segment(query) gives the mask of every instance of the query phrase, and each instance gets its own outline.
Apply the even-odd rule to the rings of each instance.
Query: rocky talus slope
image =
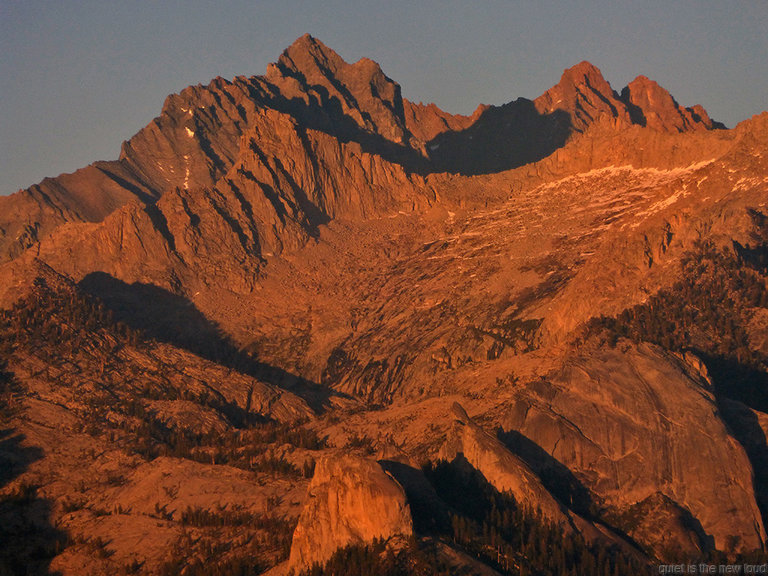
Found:
[[[728,130],[697,106],[682,106],[662,87],[642,75],[617,92],[591,63],[576,64],[545,94],[457,116],[403,97],[400,86],[370,59],[349,62],[308,34],[288,48],[263,76],[219,78],[168,97],[158,117],[124,144],[119,158],[50,179],[0,200],[0,539],[0,572],[119,574],[328,573],[355,562],[375,573],[452,574],[637,574],[655,562],[763,559],[768,511],[768,112]]]

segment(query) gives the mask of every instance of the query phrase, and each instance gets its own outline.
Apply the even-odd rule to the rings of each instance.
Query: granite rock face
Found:
[[[462,456],[469,464],[483,475],[488,482],[500,492],[509,492],[522,505],[532,510],[539,509],[542,516],[552,523],[559,524],[566,532],[571,530],[568,516],[563,506],[548,492],[539,479],[522,460],[509,451],[500,441],[492,437],[473,421],[458,403],[453,403],[452,412],[454,419],[453,428],[440,453],[441,458],[451,461],[458,456]]]
[[[298,525],[294,533],[288,568],[299,570],[327,561],[336,549],[352,544],[369,543],[376,539],[388,539],[400,536],[408,537],[413,534],[413,522],[404,489],[375,461],[351,456],[330,456],[318,462],[310,485],[308,502],[301,514]]]
[[[47,179],[9,197],[0,197],[0,261],[11,259],[38,242],[66,222],[99,222],[118,208],[132,202],[150,205],[165,193],[174,189],[208,189],[231,181],[229,173],[242,155],[264,153],[267,165],[272,162],[268,138],[262,141],[259,134],[275,132],[275,113],[289,116],[278,124],[293,123],[295,136],[281,131],[280,167],[271,166],[268,179],[261,179],[263,201],[278,202],[297,193],[310,201],[319,194],[327,203],[366,204],[358,198],[361,185],[371,184],[375,192],[383,178],[391,188],[403,182],[403,172],[457,171],[474,173],[505,169],[543,158],[566,142],[572,130],[579,133],[609,117],[611,129],[637,124],[665,132],[683,132],[719,127],[700,106],[683,109],[656,83],[640,76],[618,96],[595,66],[585,61],[565,71],[560,83],[532,102],[522,99],[500,107],[480,105],[472,116],[451,115],[431,105],[415,104],[402,97],[400,85],[385,75],[379,65],[366,57],[351,65],[317,39],[307,34],[296,40],[262,76],[213,79],[208,85],[191,86],[167,98],[159,116],[122,145],[119,160],[95,163],[76,172]],[[318,148],[328,149],[329,144],[312,142],[329,137],[333,148],[355,143],[350,149],[333,151],[311,172],[309,182],[293,173],[294,165],[303,166]],[[351,192],[342,194],[350,162],[362,164],[349,173],[355,184]],[[325,138],[307,137],[306,129],[322,132]],[[401,194],[418,202],[406,189]],[[248,167],[240,167],[242,176],[248,174]],[[263,244],[274,245],[275,239],[266,239]],[[289,211],[278,218],[295,217]],[[302,139],[299,145],[290,141],[296,137]]]
[[[562,369],[550,380],[542,380],[518,393],[504,424],[505,429],[516,430],[534,442],[553,458],[571,470],[602,506],[619,511],[628,509],[658,493],[692,516],[719,549],[727,548],[736,541],[743,550],[760,548],[765,538],[765,529],[755,498],[752,466],[743,448],[731,435],[718,414],[718,408],[709,382],[685,361],[649,345],[633,346],[625,343],[622,349],[593,350],[590,354],[577,354],[567,359]]]
[[[682,132],[723,128],[722,124],[712,121],[701,105],[685,108],[681,107],[668,92],[656,82],[644,76],[639,76],[623,89],[621,96],[628,106],[634,122],[665,132]]]
[[[584,61],[564,71],[560,82],[535,100],[536,109],[543,114],[551,114],[559,109],[570,115],[572,128],[581,133],[591,125],[607,118],[616,127],[625,127],[633,124],[651,128],[660,132],[674,133],[723,128],[722,124],[712,121],[701,105],[688,108],[681,107],[667,91],[657,83],[644,76],[639,76],[618,94],[605,79],[599,69],[589,62]]]

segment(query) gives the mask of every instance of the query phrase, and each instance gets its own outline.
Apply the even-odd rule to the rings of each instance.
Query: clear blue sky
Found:
[[[522,96],[532,99],[558,81],[563,69],[585,59],[598,66],[616,91],[642,73],[668,88],[682,105],[701,104],[730,127],[768,107],[768,1],[675,0],[551,2],[547,1],[355,1],[171,1],[0,0],[0,194],[12,192],[49,176],[72,171],[95,160],[116,158],[121,144],[159,113],[165,96],[190,84],[207,83],[212,77],[259,74],[297,37],[308,31],[352,62],[365,55],[379,62],[387,74],[401,84],[405,98],[434,103],[451,112],[469,113],[480,103],[501,104]]]

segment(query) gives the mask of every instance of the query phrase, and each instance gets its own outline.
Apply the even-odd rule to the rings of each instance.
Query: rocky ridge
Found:
[[[564,531],[571,530],[570,522],[563,506],[551,495],[525,463],[504,447],[502,443],[485,432],[470,418],[460,404],[454,403],[451,409],[455,420],[453,432],[441,450],[440,457],[450,461],[458,457],[466,459],[468,463],[482,474],[498,491],[511,493],[521,505],[540,510],[541,514],[550,521],[559,525]]]
[[[378,64],[365,58],[351,65],[317,39],[305,34],[283,53],[263,77],[216,79],[208,85],[185,88],[180,94],[169,96],[159,117],[122,145],[120,159],[96,163],[71,175],[45,180],[40,184],[0,201],[5,217],[0,223],[2,251],[6,260],[43,239],[64,222],[99,222],[119,207],[132,202],[152,205],[166,190],[208,188],[229,179],[227,176],[239,156],[251,148],[251,140],[243,138],[248,130],[261,127],[278,135],[285,129],[292,140],[291,120],[284,121],[280,132],[274,133],[274,111],[290,116],[293,122],[332,136],[342,142],[357,142],[375,163],[378,156],[403,166],[406,172],[426,172],[437,170],[475,173],[510,168],[542,158],[564,144],[572,131],[580,132],[603,117],[610,117],[617,125],[646,124],[660,131],[686,132],[722,126],[711,121],[702,108],[681,109],[663,88],[640,77],[617,96],[594,65],[584,62],[566,71],[560,83],[533,102],[520,100],[501,107],[480,106],[471,117],[449,115],[435,106],[416,105],[402,98],[400,86],[385,75]],[[257,180],[291,202],[301,204],[289,182],[274,187],[275,176]],[[336,160],[329,167],[332,174],[345,171]],[[400,170],[384,163],[383,173]],[[270,224],[275,215],[264,216]],[[300,214],[299,219],[316,215]],[[499,148],[509,148],[499,156]]]
[[[308,34],[296,41],[262,77],[217,79],[168,98],[159,117],[125,144],[118,161],[101,162],[0,200],[0,303],[7,310],[0,379],[14,409],[4,416],[1,456],[14,472],[0,487],[9,498],[30,481],[40,488],[34,503],[75,539],[50,565],[68,574],[85,558],[93,573],[113,573],[136,561],[147,574],[177,562],[206,564],[206,549],[247,522],[253,531],[217,556],[231,568],[246,558],[265,569],[285,561],[297,568],[327,560],[334,549],[401,534],[468,571],[472,541],[464,532],[471,521],[452,505],[439,476],[419,477],[423,500],[416,507],[388,459],[369,460],[376,450],[393,446],[411,479],[441,460],[464,460],[491,485],[486,497],[542,511],[541,522],[564,526],[570,538],[615,544],[630,557],[665,559],[760,550],[764,546],[766,487],[763,423],[768,406],[758,402],[766,339],[759,285],[764,285],[767,113],[725,131],[700,107],[682,108],[664,88],[641,76],[619,93],[587,62],[565,71],[559,83],[537,99],[480,107],[469,117],[404,100],[399,87],[370,59],[351,64]],[[642,305],[677,282],[703,242],[731,255],[754,292],[726,326],[730,339],[747,347],[726,358],[691,354],[692,344],[634,342],[584,327]],[[726,359],[756,393],[738,396],[720,368]],[[160,545],[137,555],[142,531],[154,522]],[[524,556],[500,546],[495,562],[525,563]],[[142,475],[163,478],[163,493],[152,494]],[[218,474],[233,481],[234,492],[212,481]],[[175,542],[188,558],[164,557]],[[62,434],[47,429],[47,421],[61,422]],[[644,520],[651,513],[665,525],[657,528]],[[80,491],[94,477],[112,478]],[[71,462],[89,462],[89,469],[75,470]],[[378,506],[387,522],[371,519]],[[446,529],[446,513],[460,519]]]

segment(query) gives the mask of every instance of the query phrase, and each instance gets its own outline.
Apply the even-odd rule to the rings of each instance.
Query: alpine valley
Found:
[[[641,75],[617,92],[590,62],[575,64],[543,95],[456,115],[402,98],[400,86],[369,58],[351,64],[307,34],[294,42],[262,76],[215,79],[167,97],[160,115],[124,144],[118,161],[100,161],[0,199],[0,574],[177,575],[628,575],[649,573],[659,564],[765,563],[768,492],[768,111],[727,130],[700,106],[684,107],[655,82]]]

